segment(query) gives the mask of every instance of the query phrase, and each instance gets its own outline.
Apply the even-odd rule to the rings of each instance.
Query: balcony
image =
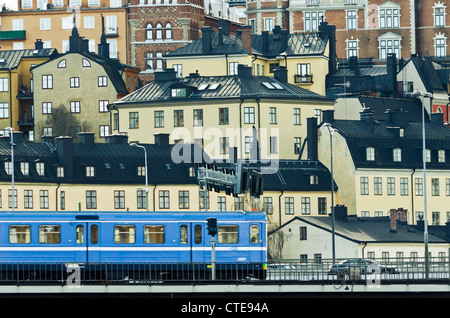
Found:
[[[21,88],[23,89],[19,89],[16,98],[20,100],[32,100],[33,98],[33,93],[30,89],[26,88]]]
[[[307,74],[309,75],[294,75],[294,82],[297,84],[312,84],[313,82],[313,75],[311,74]]]
[[[0,41],[3,40],[25,40],[26,38],[26,31],[24,30],[21,30],[17,31],[0,31]]]

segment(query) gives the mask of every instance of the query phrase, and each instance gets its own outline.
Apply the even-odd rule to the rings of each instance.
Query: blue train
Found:
[[[218,233],[216,237],[215,260],[217,264],[224,263],[217,267],[219,271],[223,270],[223,275],[228,275],[227,264],[251,266],[255,277],[264,278],[267,253],[266,215],[261,212],[150,212],[64,212],[34,213],[17,212],[0,214],[0,264],[47,264],[51,263],[66,264],[91,264],[97,273],[102,264],[118,264],[127,265],[135,263],[159,266],[166,264],[194,264],[198,267],[210,268],[212,251],[211,238],[207,229],[207,217],[214,216],[217,220]],[[174,272],[167,275],[179,280],[179,270],[174,268]],[[133,274],[127,271],[123,275],[129,276]]]

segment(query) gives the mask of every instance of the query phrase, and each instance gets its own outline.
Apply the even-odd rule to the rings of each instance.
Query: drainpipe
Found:
[[[9,100],[10,114],[10,127],[13,127],[13,121],[12,116],[13,118],[12,98],[12,89],[11,76],[12,78],[11,72],[11,68],[8,68],[9,76],[9,95],[10,102]]]
[[[58,185],[55,192],[55,197],[56,195],[55,202],[55,210],[58,211],[58,189],[60,188],[60,184],[58,181]]]
[[[411,174],[411,210],[412,208],[411,215],[412,220],[411,224],[414,224],[415,213],[414,204],[414,179],[413,177],[416,171],[414,167],[413,170]]]
[[[153,212],[157,211],[155,209],[155,199],[156,193],[155,195],[156,189],[157,184],[154,184],[153,195]],[[148,205],[148,202],[147,203]]]
[[[241,160],[243,158],[242,149],[243,148],[242,145],[243,138],[242,133],[243,126],[242,125],[242,105],[244,101],[244,98],[241,97],[240,99],[239,110],[239,121],[240,133],[239,131],[240,137],[240,144],[239,148],[240,156]]]
[[[281,219],[281,214],[282,216],[281,209],[281,198],[284,193],[284,190],[281,190],[281,193],[279,197],[279,216],[280,228],[282,224]]]

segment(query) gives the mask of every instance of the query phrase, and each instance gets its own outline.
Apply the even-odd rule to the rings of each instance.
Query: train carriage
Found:
[[[97,273],[104,264],[128,266],[132,264],[149,264],[159,266],[171,264],[171,268],[180,264],[194,266],[203,270],[211,267],[211,239],[206,226],[208,216],[214,216],[217,220],[218,232],[216,237],[215,258],[219,271],[223,271],[223,275],[229,275],[228,266],[252,266],[256,277],[262,277],[267,256],[266,241],[266,218],[263,212],[151,212],[59,212],[37,213],[16,212],[0,214],[0,264],[79,264],[85,269],[94,269]],[[123,276],[130,276],[134,274],[126,270]]]

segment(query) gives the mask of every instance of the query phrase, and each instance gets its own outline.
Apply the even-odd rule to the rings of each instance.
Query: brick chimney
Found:
[[[252,52],[252,46],[251,31],[251,27],[246,25],[244,26],[242,26],[241,29],[242,49],[247,50],[250,55]]]

